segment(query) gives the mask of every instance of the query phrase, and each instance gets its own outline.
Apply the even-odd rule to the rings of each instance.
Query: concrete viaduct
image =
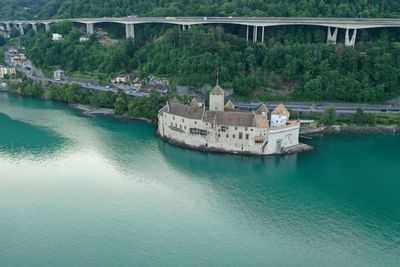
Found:
[[[0,20],[0,24],[5,31],[10,31],[12,26],[18,28],[21,34],[24,35],[24,28],[30,25],[35,33],[39,29],[36,27],[40,24],[45,26],[46,31],[50,30],[50,24],[66,21],[86,25],[87,34],[94,34],[94,25],[100,23],[115,23],[125,25],[126,38],[135,38],[135,25],[149,23],[172,24],[179,25],[183,31],[194,25],[207,24],[225,24],[242,25],[246,27],[246,38],[248,42],[251,34],[253,43],[259,41],[264,42],[265,31],[265,27],[301,25],[327,27],[327,44],[336,44],[338,35],[338,29],[345,29],[345,46],[354,46],[357,34],[357,30],[361,29],[384,28],[400,27],[400,19],[372,18],[307,18],[285,17],[166,17],[108,18],[104,18],[87,18],[35,20],[13,21]],[[261,31],[260,39],[258,38]]]

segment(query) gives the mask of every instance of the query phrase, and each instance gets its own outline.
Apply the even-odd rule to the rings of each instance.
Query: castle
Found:
[[[290,121],[290,114],[283,104],[278,105],[270,114],[268,108],[263,104],[255,111],[239,111],[235,110],[235,106],[230,100],[225,103],[224,90],[217,84],[214,89],[210,92],[209,101],[209,109],[206,109],[205,105],[194,99],[188,105],[180,103],[176,98],[167,103],[158,113],[158,133],[162,138],[179,145],[190,147],[194,149],[244,154],[260,155],[279,154],[285,153],[285,150],[295,147],[299,145],[299,133],[300,123],[296,121]]]

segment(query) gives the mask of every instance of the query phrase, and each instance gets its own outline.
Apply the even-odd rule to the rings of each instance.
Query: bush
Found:
[[[329,126],[333,125],[336,121],[336,109],[332,106],[325,108],[324,112],[321,117],[321,122],[325,125]]]

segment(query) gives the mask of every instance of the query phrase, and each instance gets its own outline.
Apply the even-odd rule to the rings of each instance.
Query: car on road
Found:
[[[139,17],[137,15],[129,14],[127,16],[128,19],[136,19]]]

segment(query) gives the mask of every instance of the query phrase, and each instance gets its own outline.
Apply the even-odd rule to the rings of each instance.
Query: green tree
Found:
[[[114,106],[114,108],[115,114],[120,115],[124,114],[128,109],[127,103],[126,99],[121,96],[117,96]]]
[[[324,125],[331,126],[336,122],[336,109],[332,106],[330,106],[325,109],[321,117],[321,121]]]

